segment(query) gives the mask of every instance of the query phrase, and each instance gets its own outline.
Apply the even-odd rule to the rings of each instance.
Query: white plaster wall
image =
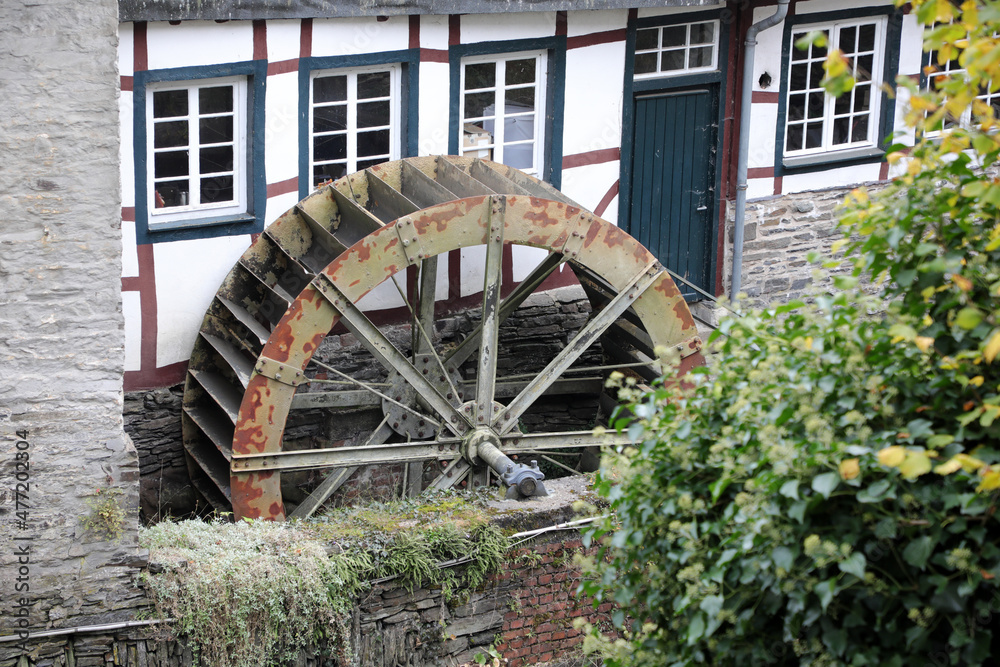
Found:
[[[157,311],[157,368],[188,359],[208,306],[223,280],[250,243],[248,234],[229,237],[158,243],[154,245],[154,257]]]
[[[449,140],[449,109],[450,71],[448,63],[420,62],[420,94],[418,102],[419,123],[418,134],[418,155],[448,154]]]
[[[379,285],[356,303],[360,309],[369,311],[401,307],[406,306],[399,291],[390,278]],[[397,284],[405,293],[406,287],[406,272],[402,271],[395,276]]]
[[[706,5],[691,7],[665,7],[643,8],[638,8],[638,18],[642,18],[675,14],[682,14],[721,8],[726,3],[717,3],[713,5]]]
[[[407,16],[393,16],[384,21],[378,21],[376,17],[345,18],[322,20],[315,20],[313,24],[312,47],[312,55],[317,57],[351,55],[405,49],[409,46],[409,25]]]
[[[627,24],[628,10],[606,10],[602,11],[570,11],[567,15],[567,36],[570,37],[625,28]]]
[[[134,95],[132,91],[121,91],[119,99],[119,123],[120,139],[119,160],[121,175],[122,199],[122,206],[130,207],[135,205],[134,145],[133,138]]]
[[[606,194],[620,177],[620,161],[616,160],[611,162],[590,165],[564,170],[562,176],[561,192],[590,211],[594,210]],[[610,206],[606,213],[610,212]]]
[[[625,41],[568,50],[566,60],[565,106],[563,140],[563,155],[569,155],[621,146],[622,118],[622,90],[625,60]],[[601,86],[594,86],[595,81],[603,82]]]
[[[137,277],[139,273],[136,245],[135,223],[131,221],[122,221],[121,225],[123,253],[122,260],[122,277]]]
[[[877,163],[831,169],[817,172],[803,174],[785,175],[782,180],[782,193],[785,194],[806,191],[851,186],[878,180],[881,165]]]
[[[137,291],[122,292],[122,311],[124,322],[125,346],[125,354],[124,371],[130,371],[140,370],[141,348],[141,319],[140,296]]]
[[[299,89],[297,71],[267,77],[265,101],[265,175],[268,183],[277,183],[297,176],[299,151],[298,120]]]
[[[449,43],[449,17],[441,15],[422,15],[420,18],[420,47],[425,48],[443,50],[447,50]]]
[[[775,163],[775,147],[778,111],[778,104],[766,103],[752,104],[751,115],[751,127],[748,150],[748,168],[773,167]]]
[[[903,16],[901,35],[901,51],[899,55],[899,63],[898,74],[903,75],[920,75],[922,68],[922,43],[924,26],[918,22],[915,14],[908,14]]]
[[[533,269],[539,264],[546,259],[550,253],[547,249],[543,249],[526,246],[515,246],[512,248],[513,270],[513,279],[516,281],[523,281]]]
[[[266,22],[267,40],[267,58],[269,62],[274,62],[295,59],[299,58],[300,52],[301,20],[270,20]]]
[[[148,66],[150,70],[191,66],[204,66],[253,60],[253,38],[252,21],[234,21],[218,24],[213,21],[193,21],[174,25],[164,22],[150,22],[147,29]]]
[[[774,178],[756,178],[754,179],[748,179],[747,199],[751,200],[768,197],[774,194]]]
[[[796,6],[795,11],[797,15],[823,12],[836,11],[861,7],[867,7],[883,5],[892,5],[891,0],[869,0],[865,2],[860,2],[857,0],[811,0],[804,2],[799,2]]]
[[[548,37],[555,35],[555,12],[539,12],[537,13],[513,13],[505,14],[501,17],[492,14],[470,15],[461,15],[461,40],[462,44],[502,40]]]
[[[464,248],[460,250],[461,256],[461,280],[460,293],[462,297],[482,292],[484,284],[485,274],[486,245]]]
[[[780,92],[782,73],[781,69],[784,23],[772,27],[760,33],[758,37],[758,43],[755,49],[753,81],[753,90],[757,91]],[[755,8],[753,16],[754,23],[774,14],[774,7]],[[771,78],[771,83],[767,89],[762,89],[759,83],[761,77],[766,72]],[[742,77],[742,69],[737,75]]]
[[[299,200],[298,192],[296,191],[269,198],[267,199],[266,203],[264,225],[268,225],[293,207]]]
[[[119,26],[119,38],[117,54],[119,74],[122,76],[132,76],[134,67],[134,47],[133,43],[134,37],[133,23],[121,23]]]

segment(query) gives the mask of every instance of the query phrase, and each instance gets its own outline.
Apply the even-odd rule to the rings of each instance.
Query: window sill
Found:
[[[256,221],[256,217],[248,213],[237,214],[214,217],[187,219],[158,222],[149,221],[148,229],[151,233],[171,231],[238,223],[251,223]]]
[[[880,149],[872,147],[863,147],[852,149],[820,153],[794,157],[786,157],[782,159],[782,165],[788,169],[795,169],[821,165],[832,165],[843,162],[855,162],[868,159],[881,158],[886,153]]]

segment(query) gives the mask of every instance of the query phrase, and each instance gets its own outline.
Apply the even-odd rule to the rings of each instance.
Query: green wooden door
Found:
[[[712,292],[713,262],[712,247],[715,205],[715,155],[717,144],[717,88],[712,87],[640,96],[635,99],[634,130],[630,212],[627,231],[655,254],[665,266],[707,292]],[[687,299],[700,298],[693,289],[678,281],[678,286]]]

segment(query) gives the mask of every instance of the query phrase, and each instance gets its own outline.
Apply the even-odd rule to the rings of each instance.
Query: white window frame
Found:
[[[147,180],[146,193],[150,230],[166,227],[171,223],[196,219],[237,216],[248,212],[248,171],[247,130],[249,111],[247,91],[248,85],[246,76],[228,77],[182,81],[167,81],[150,83],[146,88],[146,176]],[[210,114],[202,115],[198,113],[198,90],[233,84],[233,201],[202,204],[198,202],[165,208],[156,208],[155,154],[159,152],[155,147],[155,123],[184,119],[188,120],[188,172],[189,192],[192,198],[200,197],[200,168],[198,151],[200,134],[198,119],[223,114]],[[154,119],[153,93],[173,90],[186,90],[188,94],[188,114],[182,117]],[[184,177],[164,177],[159,181],[177,181]],[[181,147],[168,147],[161,151],[176,151]]]
[[[864,140],[833,144],[834,120],[846,114],[836,114],[837,99],[827,93],[820,87],[792,91],[792,73],[794,65],[822,61],[826,57],[814,58],[809,54],[804,60],[793,60],[793,52],[789,53],[788,70],[785,74],[786,78],[785,113],[784,117],[785,129],[782,150],[783,156],[787,158],[877,148],[880,134],[883,77],[886,57],[887,16],[870,16],[816,24],[797,25],[792,28],[789,49],[794,50],[796,41],[813,31],[825,31],[828,36],[828,50],[838,47],[840,30],[874,24],[876,29],[873,47],[868,132]],[[808,94],[821,90],[824,95],[824,106],[822,118],[823,134],[820,146],[793,150],[787,149],[789,120],[789,110],[792,94]],[[847,115],[857,115],[850,110]],[[803,129],[809,123],[801,123]]]
[[[340,103],[323,103],[319,106],[332,106],[346,103],[347,111],[347,129],[343,132],[334,131],[322,132],[318,136],[330,136],[338,134],[346,134],[347,140],[346,174],[356,173],[359,161],[366,162],[373,159],[381,159],[381,156],[365,156],[359,159],[357,149],[359,129],[357,125],[357,79],[360,74],[379,72],[390,72],[390,87],[388,100],[390,104],[390,120],[388,126],[377,126],[361,128],[360,133],[388,129],[390,133],[390,151],[384,161],[397,160],[401,158],[401,130],[402,66],[398,62],[389,64],[360,67],[325,69],[311,72],[310,78],[308,107],[309,181],[312,189],[316,164],[314,154],[314,140],[317,135],[314,131],[314,83],[316,79],[331,76],[346,76],[348,80],[347,89],[347,101]],[[385,97],[360,99],[363,102],[387,100]],[[333,164],[335,161],[326,161],[321,164]]]
[[[697,21],[685,23],[650,26],[637,28],[637,31],[657,29],[657,47],[653,49],[635,49],[633,56],[633,72],[636,57],[645,54],[656,54],[656,71],[644,73],[634,73],[634,80],[682,76],[704,72],[713,72],[718,70],[721,22],[718,18],[713,20]],[[681,47],[663,47],[662,42],[664,29],[684,27],[686,32],[685,42]],[[689,67],[691,48],[710,47],[712,48],[711,64],[706,66]],[[692,27],[705,24],[713,24],[713,39],[712,43],[696,44],[691,44]],[[673,70],[661,70],[663,52],[683,51],[684,57],[684,68]]]
[[[501,92],[507,89],[506,82],[505,62],[533,58],[536,62],[534,87],[535,97],[533,139],[520,141],[514,144],[506,141],[506,145],[521,145],[533,142],[533,167],[521,170],[526,173],[539,177],[546,167],[544,158],[546,103],[547,64],[547,52],[543,50],[500,54],[462,58],[460,65],[460,79],[459,94],[460,116],[458,143],[460,154],[476,153],[486,150],[492,151],[492,160],[499,163],[504,163],[504,139],[506,111],[505,106],[505,96]],[[493,63],[496,68],[496,83],[493,87],[466,90],[465,71],[467,65]],[[466,117],[465,100],[466,93],[494,91],[494,106],[495,112],[492,117]],[[494,118],[494,132],[489,142],[474,146],[464,146],[465,125],[489,118]],[[516,83],[515,87],[527,87]]]
[[[965,73],[966,69],[960,66],[956,60],[948,61],[944,65],[940,65],[937,60],[937,51],[926,52],[927,66],[938,69],[935,71],[923,70],[926,72],[923,86],[925,90],[936,90],[934,82],[938,79],[948,78],[952,76]],[[967,128],[972,125],[972,109],[968,107],[958,119],[954,119],[947,116],[943,119],[941,129],[924,131],[924,136],[931,138],[939,137],[948,132],[952,127],[957,126]],[[1000,90],[991,93],[988,88],[985,93],[978,95],[974,98],[980,100],[991,106],[1000,101]],[[941,24],[933,24],[924,28],[931,29]],[[1000,36],[995,32],[994,37]]]

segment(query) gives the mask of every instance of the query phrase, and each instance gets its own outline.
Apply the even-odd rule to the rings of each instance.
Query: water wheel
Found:
[[[480,159],[429,156],[381,164],[319,188],[269,226],[236,263],[211,303],[191,356],[183,404],[184,444],[193,485],[214,508],[243,517],[305,517],[314,512],[357,471],[393,467],[402,494],[466,484],[503,483],[511,497],[544,494],[543,472],[525,460],[622,441],[621,436],[594,436],[591,428],[613,410],[614,400],[603,389],[606,374],[617,368],[645,381],[655,377],[654,347],[678,348],[684,368],[701,362],[700,344],[688,307],[668,274],[649,252],[623,231],[577,206],[552,187],[511,168]],[[500,332],[508,319],[562,264],[568,264],[586,290],[592,313],[542,362],[505,359]],[[442,255],[475,248],[483,260],[483,297],[461,314],[465,327],[454,327],[455,313],[438,289]],[[587,406],[593,417],[574,428],[548,432],[525,428],[525,418],[541,403],[554,400]],[[539,264],[520,283],[503,285],[504,244],[541,248]],[[379,290],[397,295],[402,316],[395,322],[373,322],[364,302]],[[357,341],[356,349],[338,352],[344,340]]]

